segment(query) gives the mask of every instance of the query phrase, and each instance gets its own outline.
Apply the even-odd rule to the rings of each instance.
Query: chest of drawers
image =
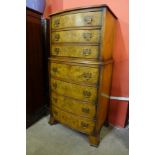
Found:
[[[100,141],[100,131],[106,119],[109,99],[111,85],[112,67],[112,53],[116,19],[117,19],[107,5],[103,5],[101,6],[95,6],[84,8],[77,8],[63,11],[50,15],[50,45],[49,72],[50,98],[51,102],[50,113],[50,123],[54,124],[57,122],[61,123],[71,128],[84,133],[88,135],[88,138],[91,145],[97,146]]]

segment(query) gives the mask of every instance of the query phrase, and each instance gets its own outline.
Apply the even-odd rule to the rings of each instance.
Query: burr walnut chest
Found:
[[[106,119],[109,99],[111,85],[112,69],[112,53],[116,19],[117,19],[108,6],[104,5],[72,9],[59,12],[50,15],[50,47],[49,70],[50,99],[51,103],[50,112],[50,123],[54,124],[57,122],[61,123],[71,128],[84,133],[88,135],[88,138],[91,145],[98,146],[100,139],[100,131]]]

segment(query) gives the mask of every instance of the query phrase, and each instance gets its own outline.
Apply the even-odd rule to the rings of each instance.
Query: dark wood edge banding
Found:
[[[58,109],[66,113],[68,113],[76,117],[80,117],[85,119],[93,121],[93,122],[97,120],[96,119],[95,117],[92,117],[81,115],[78,114],[78,115],[74,113],[67,110],[65,110],[59,107],[55,104],[52,104],[52,106],[54,106]]]
[[[98,83],[97,85],[98,81],[96,84],[93,84],[85,82],[76,82],[69,79],[67,80],[62,78],[56,77],[55,77],[51,75],[51,77],[50,75],[51,79],[53,79],[61,81],[68,83],[82,86],[93,87],[97,89],[98,87]]]
[[[50,52],[50,56],[54,57],[58,57],[62,59],[65,59],[69,57],[67,56],[57,56],[52,54],[52,52]],[[98,60],[97,56],[96,58],[86,58],[84,59],[88,59],[90,61],[97,61]],[[75,56],[77,57],[73,56],[70,56],[70,58],[76,58],[77,59],[82,58],[82,59],[85,57],[81,57]]]
[[[54,63],[54,61],[68,63],[84,64],[89,65],[103,65],[103,62],[95,61],[97,62],[93,61],[95,62],[89,61],[86,59],[78,59],[74,58],[62,59],[56,57],[54,58],[49,58],[49,61],[53,61]],[[69,59],[69,63],[68,61]]]
[[[102,16],[102,21],[101,19],[102,23],[101,32],[102,32],[100,36],[100,42],[102,42],[102,44],[100,44],[100,50],[99,55],[100,53],[99,57],[99,61],[102,61],[103,57],[102,59],[102,50],[104,53],[103,48],[104,41],[103,40],[105,32],[105,28],[106,18],[105,19],[106,15],[106,9],[104,9]]]
[[[93,61],[90,61],[86,59],[78,59],[74,58],[76,59],[72,58],[64,59],[58,58],[60,59],[54,58],[49,58],[48,57],[49,61],[53,61],[54,63],[54,61],[67,63],[69,59],[70,62],[68,63],[70,63],[85,64],[89,66],[90,65],[105,65],[111,63],[113,63],[113,59],[107,60],[103,62],[104,61],[95,61],[97,62]]]
[[[84,9],[80,8],[82,9],[77,9],[76,10],[77,6],[74,11],[73,7],[72,9],[66,9],[59,11],[53,13],[48,16],[50,17],[59,15],[62,16],[67,15],[71,13],[72,14],[82,13],[93,12],[98,12],[102,11],[102,8],[101,7],[95,8],[89,8],[89,7],[85,9],[83,8]]]
[[[62,10],[51,14],[48,16],[56,15],[62,13],[64,13],[72,11],[86,9],[88,11],[89,9],[93,9],[97,8],[95,9],[99,8],[100,10],[101,7],[105,7],[108,8],[108,9],[117,20],[117,17],[113,12],[108,5],[104,4],[100,4],[102,5],[95,5],[87,6],[79,7],[68,9]]]
[[[103,23],[106,10],[107,9],[103,9],[102,7],[102,13],[100,21],[101,19],[101,26],[102,24],[100,31],[102,32],[103,27]],[[100,41],[98,55],[98,60],[100,60],[101,54],[101,49],[102,43],[101,45],[102,41],[102,36],[103,34],[101,32],[100,37]]]
[[[86,45],[84,46],[91,45],[96,45],[96,46],[100,45],[100,42],[88,42],[90,43],[84,42],[52,42],[52,39],[50,43],[51,43],[51,45],[55,44],[56,45],[80,45],[78,46],[83,45],[83,46]]]
[[[69,44],[73,44],[71,45],[76,44],[74,45],[79,44],[83,44],[87,45],[94,44],[100,45],[100,41],[96,42],[88,42],[90,43],[86,42],[58,42],[54,41],[56,42],[51,41],[51,44],[57,44],[55,43],[60,44],[67,44],[65,45]]]
[[[98,46],[100,44],[98,43],[94,43],[96,44],[90,43],[77,43],[79,44],[75,43],[71,43],[70,42],[66,43],[53,43],[50,45],[63,46]]]
[[[64,96],[62,97],[68,98],[72,100],[76,100],[78,102],[86,104],[97,104],[95,102],[93,103],[89,101],[85,101],[77,99],[73,97],[68,96],[60,94],[54,91],[51,91],[51,94],[49,95],[54,94],[55,94],[59,96]]]
[[[78,26],[80,27],[73,27],[67,28],[69,27],[60,29],[50,30],[53,32],[58,32],[67,31],[71,31],[74,30],[72,31],[79,30],[99,30],[97,31],[101,30],[101,26],[96,26],[98,27],[94,26],[96,27],[88,27],[84,26],[86,27],[82,27]],[[52,33],[51,32],[51,34],[52,34]]]
[[[100,42],[102,42],[102,44],[99,45],[99,52],[97,53],[99,53],[98,57],[98,61],[102,61],[102,53],[101,55],[102,52],[103,44],[102,40],[103,36],[103,31],[104,33],[103,29],[104,31],[103,27],[105,27],[105,18],[106,10],[108,9],[104,8],[102,11],[102,17],[101,21],[102,23],[101,32],[102,32],[100,36]],[[94,131],[94,135],[95,134],[97,130],[96,129],[98,122],[97,118],[99,106],[100,91],[100,87],[98,87],[97,92],[97,96],[96,111],[96,117],[95,115],[96,119]],[[99,66],[99,70],[98,85],[100,86],[101,81],[100,81],[102,77],[102,73],[101,73],[103,69],[103,67]]]
[[[51,30],[51,32],[56,32],[63,31],[76,30],[100,30],[102,25],[98,25],[96,26],[84,26],[72,27],[58,28],[54,29],[53,27]]]
[[[94,64],[96,65],[92,64],[86,64],[88,63],[84,64],[81,64],[73,62],[69,62],[71,61],[68,59],[69,61],[63,61],[55,60],[51,60],[50,63],[64,64],[68,65],[79,66],[87,67],[92,68],[98,68],[98,65]],[[59,59],[61,59],[60,57]],[[67,57],[66,56],[66,58],[67,58]],[[64,59],[65,59],[65,58],[64,57]]]

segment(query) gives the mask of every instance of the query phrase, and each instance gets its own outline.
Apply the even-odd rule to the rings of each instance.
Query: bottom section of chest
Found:
[[[84,133],[89,136],[90,144],[95,145],[99,144],[99,137],[100,131],[103,125],[107,118],[107,112],[110,93],[111,82],[112,72],[112,64],[110,60],[107,64],[99,65],[96,66],[92,69],[89,64],[87,64],[88,68],[86,69],[84,64],[76,63],[72,63],[69,67],[62,62],[55,61],[57,62],[50,64],[49,73],[50,71],[50,98],[51,104],[50,108],[51,112],[51,119],[50,123],[54,125],[54,122],[58,122],[71,128],[77,131]],[[86,71],[92,74],[89,79],[81,78],[80,80],[81,75],[83,75],[83,68],[85,73]],[[74,71],[73,73],[69,74],[70,69]],[[59,67],[58,64],[62,64]],[[77,74],[72,74],[75,72]],[[96,77],[96,73],[98,73],[97,75]]]
[[[93,134],[93,133],[95,126],[95,120],[90,119],[78,116],[71,113],[69,113],[60,109],[57,107],[53,105],[51,111],[52,109],[52,113],[55,120],[71,128],[84,133],[89,134]]]

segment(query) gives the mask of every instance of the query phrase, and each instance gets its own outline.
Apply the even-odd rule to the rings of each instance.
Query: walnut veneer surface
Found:
[[[71,128],[84,133],[88,135],[90,144],[96,146],[99,144],[100,138],[100,130],[106,119],[109,100],[111,84],[112,70],[112,54],[114,37],[115,29],[116,17],[109,8],[109,7],[105,5],[95,6],[84,8],[79,8],[63,11],[50,15],[50,42],[51,48],[49,62],[49,78],[51,105],[51,112],[50,123],[53,124],[57,122],[64,124]]]

